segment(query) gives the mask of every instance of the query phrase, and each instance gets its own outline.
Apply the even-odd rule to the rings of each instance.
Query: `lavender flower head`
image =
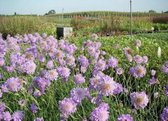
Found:
[[[46,65],[46,66],[48,69],[52,69],[54,66],[53,61],[51,60],[49,60]]]
[[[49,80],[52,81],[57,79],[58,75],[57,70],[55,69],[51,69],[53,70],[49,70],[45,72],[44,77]]]
[[[131,102],[133,106],[137,109],[144,109],[147,105],[149,101],[149,99],[145,92],[134,92],[130,94]]]
[[[118,65],[118,60],[116,58],[112,57],[108,60],[108,66],[114,68],[116,68]]]
[[[81,75],[83,74],[76,74],[78,75],[74,75],[74,81],[77,85],[80,84],[85,83],[85,78]]]
[[[0,113],[5,111],[6,107],[5,103],[1,102],[0,103]]]
[[[144,66],[138,65],[135,67],[131,67],[130,70],[130,74],[136,78],[141,78],[145,76],[146,72],[146,68]]]
[[[3,114],[3,118],[1,118],[5,121],[11,121],[12,120],[12,116],[11,116],[10,112],[6,111],[7,112],[3,112],[2,116]]]
[[[162,113],[161,116],[161,121],[168,121],[168,106],[164,108]]]
[[[137,55],[133,57],[133,60],[138,64],[144,63],[143,62],[143,58],[139,55]]]
[[[78,87],[71,90],[71,97],[75,103],[76,101],[77,105],[79,103],[85,98],[88,96],[89,96],[89,92],[87,88],[80,88]]]
[[[117,94],[121,92],[122,91],[121,86],[122,85],[120,85],[114,81],[112,80],[114,79],[108,76],[104,76],[103,79],[104,80],[101,80],[98,86],[99,94],[101,95],[108,96],[112,95],[116,93]],[[118,89],[119,91],[120,92],[117,91]]]
[[[70,74],[70,69],[65,67],[58,67],[57,70],[58,74],[62,77],[64,81],[67,81]]]
[[[42,118],[37,117],[39,118],[34,119],[34,121],[44,121],[44,119]]]
[[[33,102],[30,106],[30,109],[32,113],[37,113],[38,108]]]
[[[132,116],[129,114],[124,114],[120,115],[117,119],[117,121],[134,121]]]
[[[34,74],[36,69],[36,64],[32,61],[28,61],[26,62],[19,67],[19,71],[23,73],[32,74]]]
[[[99,106],[92,111],[90,119],[92,120],[90,121],[108,121],[109,117],[109,113],[108,109],[109,111],[109,107],[107,103],[101,103]]]
[[[8,78],[6,82],[5,81],[6,86],[10,91],[14,92],[18,92],[22,87],[21,79],[13,77],[12,78]]]
[[[166,61],[162,67],[161,69],[163,73],[164,72],[166,74],[168,74],[168,61]]]
[[[6,64],[5,63],[5,62],[3,58],[0,58],[0,67]]]
[[[87,58],[85,56],[81,55],[80,56],[78,59],[79,62],[82,67],[86,67],[87,68],[89,64],[89,62]]]
[[[24,116],[22,111],[15,111],[12,116],[13,121],[22,121],[23,120],[23,116]]]
[[[65,98],[61,101],[59,101],[59,109],[64,118],[68,118],[69,116],[70,115],[76,111],[77,110],[76,107],[77,104],[72,100],[74,99],[69,98]]]

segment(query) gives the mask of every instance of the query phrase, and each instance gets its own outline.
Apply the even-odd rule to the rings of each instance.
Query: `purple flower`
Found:
[[[166,74],[168,74],[168,61],[166,61],[162,67],[161,69],[163,73],[164,72]]]
[[[147,56],[143,56],[142,58],[143,60],[143,62],[145,65],[148,61],[148,57]]]
[[[93,121],[108,121],[109,117],[109,110],[108,112],[109,108],[108,104],[104,103],[101,103],[99,106],[92,111],[90,119]]]
[[[68,118],[69,116],[70,115],[76,111],[77,110],[76,107],[77,104],[72,100],[74,99],[69,98],[65,98],[61,101],[59,101],[59,109],[62,114],[64,118]]]
[[[112,80],[114,79],[108,76],[104,76],[102,80],[100,82],[98,86],[99,94],[102,95],[107,96],[120,93],[122,90],[121,86],[122,88],[122,86],[114,81]]]
[[[18,68],[20,72],[30,74],[34,74],[36,69],[36,64],[32,61],[28,61],[23,64]]]
[[[87,68],[89,64],[89,62],[87,58],[85,56],[81,55],[80,56],[78,59],[79,62],[82,67],[86,67]]]
[[[0,67],[5,65],[5,62],[3,58],[0,58]]]
[[[108,65],[109,67],[116,68],[118,65],[118,60],[116,58],[112,57],[111,57],[110,58],[108,61]]]
[[[100,82],[101,78],[98,76],[94,76],[96,77],[90,78],[90,89],[97,89],[98,86]]]
[[[5,103],[1,102],[0,103],[0,113],[4,112],[6,108],[6,107]]]
[[[167,97],[168,95],[168,83],[166,86],[165,93]]]
[[[130,94],[131,102],[133,106],[137,109],[142,109],[140,108],[144,109],[147,105],[149,101],[148,97],[145,92],[134,92]]]
[[[168,106],[164,108],[162,113],[161,116],[161,121],[168,121]]]
[[[159,82],[159,80],[157,78],[153,77],[149,80],[149,84],[152,85],[160,83]]]
[[[51,69],[53,70],[49,70],[45,72],[44,77],[49,80],[52,81],[57,79],[58,75],[57,70],[55,69]]]
[[[13,121],[22,121],[23,120],[23,116],[24,116],[22,111],[15,111],[12,116]]]
[[[50,85],[50,81],[47,79],[39,77],[37,77],[33,80],[33,84],[42,92],[40,93],[44,93],[45,89]]]
[[[117,121],[133,121],[133,117],[129,114],[124,114],[120,115],[117,119]]]
[[[30,109],[32,113],[37,113],[38,108],[33,102],[30,106]]]
[[[77,85],[80,84],[85,83],[85,78],[81,75],[83,74],[76,74],[78,75],[74,75],[74,81]]]
[[[85,98],[89,95],[89,90],[88,92],[87,88],[75,88],[71,90],[71,98],[72,98],[74,102],[79,103]]]
[[[34,121],[43,121],[45,120],[41,117],[42,118],[37,117],[39,118],[34,119]]]
[[[21,79],[13,77],[12,78],[8,78],[6,82],[5,83],[7,87],[10,91],[17,92],[22,88]]]
[[[70,69],[65,67],[58,67],[57,70],[58,74],[66,81],[67,81],[70,74]]]
[[[75,60],[74,56],[70,55],[67,55],[66,62],[67,65],[71,66],[75,66]]]
[[[106,61],[102,59],[99,59],[97,63],[95,64],[94,69],[94,70],[99,71],[104,71],[106,68]]]
[[[0,79],[4,78],[3,77],[3,74],[0,73]]]
[[[133,57],[133,60],[138,64],[144,63],[143,62],[143,58],[139,55],[137,55]]]
[[[3,120],[6,121],[11,121],[12,119],[12,118],[11,114],[7,111],[5,112],[3,112],[2,116],[3,114]]]
[[[46,66],[48,69],[52,69],[54,66],[53,61],[51,60],[49,60],[46,65]]]
[[[136,78],[141,78],[145,76],[146,72],[146,68],[144,66],[138,65],[135,67],[131,67],[130,70],[130,74],[134,76]]]

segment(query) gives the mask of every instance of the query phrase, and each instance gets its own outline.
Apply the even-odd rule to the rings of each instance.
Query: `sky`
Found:
[[[0,0],[0,14],[12,15],[15,11],[18,14],[35,14],[42,15],[46,13],[50,10],[52,10],[52,9],[56,11],[56,13],[61,13],[64,8],[64,13],[70,12],[85,11],[115,11],[128,12],[129,10],[129,1],[131,0]],[[136,12],[138,11],[143,12],[147,12],[150,10],[154,10],[158,12],[167,11],[168,11],[168,0],[132,0],[133,4],[133,11]]]

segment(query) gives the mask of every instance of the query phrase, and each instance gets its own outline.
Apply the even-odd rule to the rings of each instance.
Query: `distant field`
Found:
[[[32,15],[34,16],[23,16],[19,15],[15,16],[0,16],[0,32],[3,33],[7,33],[15,35],[16,34],[33,33],[37,32],[40,33],[44,33],[44,32],[48,34],[53,35],[55,34],[56,26],[73,26],[75,35],[79,35],[81,34],[86,35],[89,33],[98,33],[99,35],[103,35],[103,36],[107,34],[112,35],[128,34],[130,30],[130,22],[129,13],[115,12],[105,12],[101,11],[99,12],[89,12],[69,13],[51,15],[39,16]],[[133,13],[133,26],[132,24],[133,33],[146,33],[154,31],[157,31],[168,30],[168,14],[154,13]]]

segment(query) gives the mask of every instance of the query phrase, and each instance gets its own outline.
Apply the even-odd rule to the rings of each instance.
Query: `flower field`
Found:
[[[168,48],[167,33],[164,33],[165,37],[164,39],[160,39],[158,34],[156,38],[149,38],[146,36],[133,36],[105,37],[99,38],[94,33],[91,38],[85,37],[77,37],[69,38],[69,40],[58,40],[51,36],[36,33],[34,34],[17,35],[13,37],[9,36],[4,40],[1,34],[0,36],[0,120],[5,121],[78,121],[161,121],[168,121]]]

